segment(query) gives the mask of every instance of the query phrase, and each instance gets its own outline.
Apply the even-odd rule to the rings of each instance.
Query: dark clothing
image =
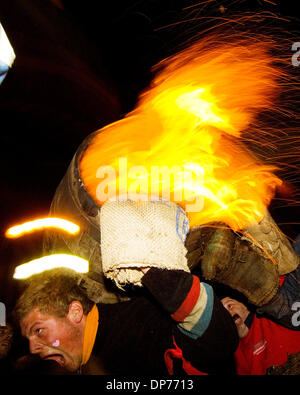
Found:
[[[143,278],[143,282],[145,293],[128,301],[115,304],[99,304],[99,327],[93,351],[93,355],[99,355],[108,370],[114,374],[132,374],[149,375],[166,374],[170,373],[170,365],[165,357],[166,350],[175,350],[175,343],[182,351],[183,359],[174,357],[172,368],[174,374],[191,373],[192,371],[184,372],[182,366],[187,360],[200,373],[217,374],[234,374],[234,352],[238,345],[238,337],[235,325],[231,317],[215,295],[211,287],[204,283],[200,283],[198,278],[187,272],[156,269],[151,268]]]
[[[300,263],[296,270],[283,276],[281,280],[281,284],[275,297],[267,304],[261,307],[256,310],[257,314],[264,316],[287,328],[298,331],[300,330],[300,324],[294,322],[294,318],[295,310],[297,310],[300,303]],[[300,250],[300,240],[299,235],[294,245],[295,251],[299,256]]]

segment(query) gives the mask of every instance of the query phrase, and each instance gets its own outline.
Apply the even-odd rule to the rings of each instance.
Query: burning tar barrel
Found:
[[[243,272],[236,273],[238,278],[235,282],[234,267],[230,275],[231,281],[229,285],[243,293],[252,301],[259,305],[263,304],[274,296],[278,287],[278,275],[287,273],[295,269],[299,263],[299,258],[294,252],[289,242],[279,229],[267,211],[265,217],[258,224],[250,226],[241,232],[235,232],[221,223],[214,222],[200,226],[191,227],[186,239],[187,259],[189,268],[193,269],[198,265],[202,265],[204,278],[227,284],[228,271],[233,264]],[[80,226],[80,232],[76,235],[72,235],[53,229],[48,229],[45,234],[44,243],[44,254],[58,253],[62,252],[77,255],[89,261],[89,274],[82,277],[82,285],[87,291],[92,300],[96,302],[115,303],[122,300],[126,300],[127,296],[115,287],[113,283],[106,279],[102,271],[100,243],[101,239],[99,214],[101,206],[93,199],[86,189],[80,173],[80,162],[86,151],[98,132],[95,132],[86,138],[80,146],[73,158],[65,175],[57,189],[49,212],[52,217],[62,217],[70,220]],[[249,264],[253,265],[250,271],[256,278],[253,285],[253,277],[248,285],[249,278]],[[210,272],[213,267],[217,268],[218,274]]]
[[[268,302],[277,292],[279,275],[292,271],[298,266],[299,260],[288,241],[278,228],[266,210],[282,181],[275,174],[276,167],[258,159],[241,138],[246,129],[250,136],[264,135],[264,124],[257,121],[259,113],[270,111],[273,119],[275,109],[273,104],[280,91],[280,81],[285,81],[285,74],[274,62],[270,53],[270,40],[254,36],[252,41],[250,35],[226,38],[225,31],[221,39],[213,34],[193,43],[190,47],[162,61],[156,68],[157,72],[148,90],[141,94],[135,108],[121,120],[113,123],[90,135],[78,149],[64,178],[58,188],[51,207],[51,215],[62,216],[77,223],[81,228],[80,236],[72,237],[48,231],[44,249],[48,253],[66,249],[88,260],[90,264],[89,280],[100,285],[100,290],[91,291],[92,286],[86,286],[96,300],[114,303],[122,298],[106,282],[101,265],[99,212],[102,204],[114,197],[121,197],[137,190],[142,195],[159,197],[180,205],[188,215],[190,230],[185,242],[189,267],[192,268],[199,264],[204,278],[223,283],[244,293],[252,303],[260,306]],[[161,181],[158,169],[164,173],[168,182]],[[164,194],[166,190],[170,193],[167,198]],[[129,186],[129,178],[134,180]]]

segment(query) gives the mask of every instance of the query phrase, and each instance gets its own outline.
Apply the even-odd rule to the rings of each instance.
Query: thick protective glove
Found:
[[[281,231],[267,210],[264,217],[258,224],[251,225],[244,230],[244,234],[248,241],[252,243],[253,249],[259,254],[263,255],[264,253],[258,245],[264,248],[272,257],[277,262],[279,275],[283,275],[294,271],[300,263],[300,259],[287,238]],[[256,243],[252,242],[255,240]]]
[[[186,256],[187,251],[184,244],[188,228],[188,220],[184,211],[174,203],[160,200],[154,201],[116,201],[106,202],[101,208],[100,217],[102,267],[105,275],[115,281],[116,285],[120,288],[127,283],[141,286],[141,279],[144,274],[141,269],[147,267],[153,267],[169,269],[180,269],[189,272]]]
[[[268,302],[273,298],[277,291],[279,286],[278,277],[278,267],[268,257],[258,253],[248,241],[243,239],[229,229],[217,229],[212,235],[206,247],[201,260],[201,270],[204,278],[226,285],[242,293],[248,298],[249,302],[257,306],[261,306]]]

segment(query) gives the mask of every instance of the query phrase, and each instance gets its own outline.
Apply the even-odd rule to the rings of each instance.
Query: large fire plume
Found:
[[[100,204],[116,195],[134,190],[142,196],[150,196],[154,190],[159,191],[159,196],[165,198],[165,192],[170,189],[170,199],[187,211],[191,226],[202,225],[212,222],[223,222],[235,230],[242,229],[261,220],[281,181],[275,174],[275,167],[262,163],[242,142],[243,131],[248,130],[262,112],[272,109],[279,92],[279,81],[283,73],[269,53],[271,41],[246,37],[219,42],[218,36],[212,34],[178,53],[164,60],[156,66],[156,74],[149,89],[142,93],[134,110],[123,119],[99,130],[81,159],[80,173],[87,191]],[[171,180],[154,178],[153,169],[171,168]],[[195,211],[185,208],[198,198],[203,198],[203,206]],[[99,187],[106,180],[106,189],[99,196]],[[116,179],[109,176],[108,168],[114,168]],[[120,162],[126,161],[126,172],[120,170]],[[256,133],[264,134],[264,130],[255,129]],[[201,175],[197,182],[196,174]]]

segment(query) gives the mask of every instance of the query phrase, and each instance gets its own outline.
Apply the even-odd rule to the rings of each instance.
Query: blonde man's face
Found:
[[[78,369],[81,363],[82,355],[84,329],[85,327],[85,316],[81,313],[77,311],[77,317],[71,308],[66,317],[61,318],[45,314],[38,309],[33,309],[20,323],[22,333],[29,341],[30,353],[37,354],[43,359],[55,360],[61,366],[70,371],[74,371]]]

